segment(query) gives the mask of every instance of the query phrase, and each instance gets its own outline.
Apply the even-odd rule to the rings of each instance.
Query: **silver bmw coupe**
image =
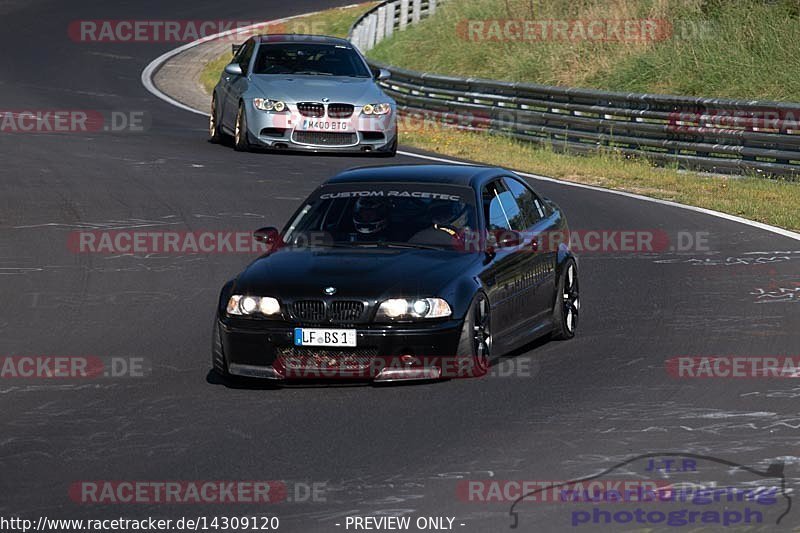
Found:
[[[397,104],[382,91],[377,82],[389,77],[388,70],[372,71],[363,56],[349,41],[332,37],[288,34],[251,36],[243,45],[233,45],[234,55],[232,62],[226,66],[213,92],[209,125],[210,140],[218,143],[225,135],[232,135],[235,150],[244,151],[259,148],[322,152],[354,152],[393,156],[397,149]]]

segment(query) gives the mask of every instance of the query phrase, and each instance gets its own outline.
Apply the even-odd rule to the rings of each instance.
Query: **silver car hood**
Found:
[[[380,89],[372,78],[336,77],[329,77],[302,75],[297,76],[287,75],[251,75],[251,88],[260,93],[258,96],[289,102],[320,101],[324,98],[329,98],[331,102],[342,102],[357,105],[380,102],[385,102],[390,100]]]

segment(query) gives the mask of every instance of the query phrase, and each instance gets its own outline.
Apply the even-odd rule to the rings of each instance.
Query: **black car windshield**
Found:
[[[353,48],[343,45],[312,43],[268,43],[260,45],[253,71],[256,74],[295,75],[312,75],[358,77],[370,77],[370,72],[358,54]]]
[[[293,246],[355,246],[414,248],[464,249],[464,243],[476,228],[476,213],[473,190],[467,187],[420,183],[353,184],[325,186],[310,199],[291,223],[283,236],[286,243]]]

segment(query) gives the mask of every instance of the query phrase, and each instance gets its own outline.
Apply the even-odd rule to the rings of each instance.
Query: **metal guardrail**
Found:
[[[372,67],[389,69],[393,76],[382,83],[385,91],[397,101],[401,113],[420,116],[422,120],[439,120],[461,129],[488,131],[521,140],[551,146],[554,150],[576,153],[611,151],[632,156],[643,156],[658,163],[714,172],[759,174],[800,179],[800,104],[765,101],[753,101],[614,92],[449,76],[408,70],[369,60]],[[432,14],[445,0],[386,0],[366,13],[351,27],[350,40],[365,53],[382,40]]]

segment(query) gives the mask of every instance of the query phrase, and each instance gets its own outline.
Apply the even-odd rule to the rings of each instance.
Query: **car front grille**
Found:
[[[364,304],[359,301],[333,301],[329,308],[328,316],[331,321],[338,322],[354,322],[361,318],[364,310]]]
[[[292,308],[294,316],[300,321],[320,322],[324,320],[326,315],[324,302],[320,300],[307,300],[303,301],[298,301],[293,304]]]
[[[354,106],[350,104],[340,103],[333,103],[328,105],[328,116],[331,118],[347,118],[351,117],[354,111]]]
[[[309,117],[317,117],[315,118],[323,117],[325,113],[324,105],[322,103],[314,102],[301,102],[296,105],[301,115]]]
[[[293,139],[295,142],[312,145],[325,146],[349,146],[357,144],[357,134],[353,133],[311,132],[313,131],[295,131]]]
[[[359,348],[339,349],[309,348],[289,347],[278,350],[275,366],[289,371],[296,370],[361,370],[369,368],[378,355],[378,348]]]
[[[337,300],[327,303],[322,300],[301,300],[293,303],[291,307],[294,318],[300,322],[317,323],[329,322],[338,323],[357,323],[362,321],[364,313],[365,306],[363,302],[355,300]]]

